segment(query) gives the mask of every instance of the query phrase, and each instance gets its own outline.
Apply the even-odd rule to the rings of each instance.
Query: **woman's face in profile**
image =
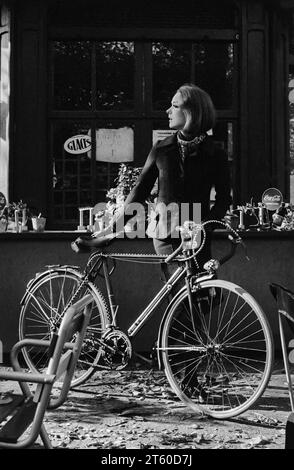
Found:
[[[181,95],[178,91],[172,99],[170,109],[169,107],[166,111],[168,116],[170,129],[181,130],[183,129],[186,123],[186,119],[185,115],[183,111],[183,100]]]

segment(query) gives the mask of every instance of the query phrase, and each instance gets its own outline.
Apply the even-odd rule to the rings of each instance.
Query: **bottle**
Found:
[[[279,209],[276,210],[272,217],[272,222],[273,220],[274,225],[279,227],[281,226],[285,216],[286,216],[287,212],[284,201],[279,208]]]
[[[292,208],[290,203],[286,203],[286,205],[285,205],[287,213],[286,214],[287,217],[292,217],[293,215],[293,208]]]
[[[283,217],[285,217],[287,213],[287,210],[286,205],[283,201],[279,209],[276,210],[277,214]]]

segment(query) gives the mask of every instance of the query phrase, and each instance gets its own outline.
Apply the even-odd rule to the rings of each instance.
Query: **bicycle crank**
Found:
[[[129,337],[125,333],[120,330],[113,327],[104,333],[102,340],[102,356],[105,362],[110,368],[119,370],[126,367],[132,355],[132,346]]]

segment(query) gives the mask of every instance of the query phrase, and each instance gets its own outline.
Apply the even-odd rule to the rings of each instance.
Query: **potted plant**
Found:
[[[29,210],[26,203],[21,200],[17,202],[8,203],[4,208],[1,215],[1,220],[4,221],[6,220],[6,230],[14,232],[22,232],[28,230],[27,224],[29,217]]]

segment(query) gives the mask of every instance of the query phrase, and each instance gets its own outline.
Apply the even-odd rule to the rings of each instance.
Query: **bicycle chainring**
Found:
[[[103,347],[102,356],[106,364],[112,369],[120,370],[127,366],[132,355],[132,346],[129,337],[125,333],[120,330],[115,328],[105,332],[103,336]]]

